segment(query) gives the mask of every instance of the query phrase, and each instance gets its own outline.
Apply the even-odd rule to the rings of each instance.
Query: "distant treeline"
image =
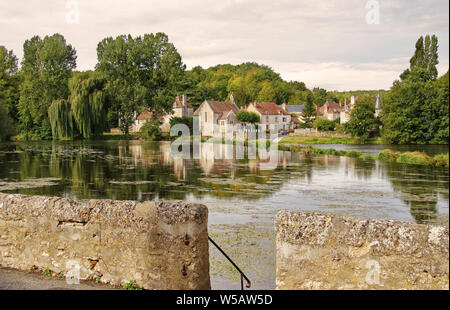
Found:
[[[187,70],[178,51],[163,32],[135,37],[128,35],[104,38],[97,46],[97,63],[93,71],[80,72],[74,71],[76,67],[76,50],[59,34],[44,37],[34,36],[23,43],[23,58],[20,65],[12,51],[0,45],[0,141],[17,134],[20,139],[54,139],[93,138],[114,127],[119,127],[127,135],[136,113],[147,107],[156,114],[170,111],[175,95],[186,93],[194,108],[206,99],[229,100],[231,92],[237,104],[243,106],[254,100],[294,104],[306,104],[313,113],[312,104],[321,106],[327,101],[338,102],[353,95],[360,96],[367,95],[373,97],[381,91],[375,90],[347,92],[328,91],[321,88],[308,89],[304,82],[286,81],[269,67],[255,63],[245,63],[238,65],[220,65],[205,69],[198,67]],[[442,143],[448,135],[448,74],[437,80],[437,37],[427,36],[419,40],[409,69],[404,72],[389,92],[382,91],[383,113],[381,117],[383,138],[392,143]]]

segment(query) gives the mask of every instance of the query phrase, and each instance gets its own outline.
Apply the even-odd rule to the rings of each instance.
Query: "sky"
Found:
[[[407,68],[417,40],[421,35],[434,34],[438,35],[440,62],[438,69],[441,75],[449,69],[449,0],[443,0],[275,0],[166,0],[162,1],[146,0],[22,0],[18,1],[0,0],[0,44],[11,50],[21,59],[23,42],[35,35],[42,36],[61,33],[77,51],[77,70],[93,69],[97,61],[96,46],[102,39],[123,34],[142,35],[146,33],[165,32],[176,47],[188,69],[198,65],[204,68],[218,64],[252,62],[268,65],[286,80],[304,81],[309,88],[320,87],[331,90],[388,89],[403,70]]]

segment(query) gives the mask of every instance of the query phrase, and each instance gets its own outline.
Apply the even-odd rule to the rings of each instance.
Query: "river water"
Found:
[[[259,159],[224,159],[223,154],[229,146],[201,144],[200,158],[192,159],[172,156],[169,142],[109,141],[77,142],[34,142],[0,143],[0,188],[1,192],[70,197],[77,200],[106,198],[124,200],[182,200],[206,204],[209,209],[209,231],[211,236],[235,261],[253,282],[253,289],[275,289],[275,246],[273,221],[278,210],[285,209],[331,212],[366,219],[390,219],[430,224],[448,225],[449,203],[449,174],[447,169],[434,168],[331,156],[310,156],[287,152],[277,152],[276,166],[268,170]],[[212,288],[240,289],[239,275],[214,247],[210,247]],[[365,152],[370,147],[375,154],[374,146],[350,146],[328,145],[327,147],[351,149]],[[448,146],[426,146],[426,152],[432,154],[448,151]],[[408,146],[407,151],[424,150],[424,147]],[[383,146],[398,151],[399,147]]]

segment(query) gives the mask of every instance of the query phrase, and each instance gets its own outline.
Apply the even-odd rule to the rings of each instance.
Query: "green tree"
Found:
[[[365,141],[369,138],[374,137],[378,133],[379,125],[380,125],[378,120],[375,116],[375,105],[372,101],[372,98],[369,96],[361,96],[358,100],[352,110],[351,115],[349,122],[345,124],[346,131],[355,136],[360,137],[361,141]]]
[[[153,141],[158,141],[162,139],[162,134],[160,128],[161,123],[159,119],[157,118],[153,118],[148,120],[147,120],[140,130],[140,137],[143,139]]]
[[[63,99],[53,101],[48,110],[49,119],[51,127],[53,139],[64,139],[62,140],[72,139],[74,135],[73,128],[73,118],[70,101]]]
[[[401,81],[395,81],[389,93],[386,97],[382,106],[381,120],[383,125],[381,132],[382,138],[389,143],[407,144],[406,143],[422,144],[431,143],[448,143],[449,119],[448,108],[449,110],[449,98],[448,73],[440,78],[435,80],[435,66],[438,62],[437,57],[437,38],[434,36],[429,39],[419,39],[416,45],[416,50],[411,62],[411,68],[403,73]],[[425,56],[428,52],[428,57]]]
[[[189,129],[192,136],[193,132],[193,117],[172,117],[169,122],[171,128],[176,125],[179,124],[183,124],[187,126],[188,126]]]
[[[260,117],[257,113],[253,112],[245,111],[246,110],[241,110],[237,113],[236,118],[237,120],[245,124],[255,124],[260,122]]]
[[[313,97],[312,93],[308,93],[308,94],[306,98],[306,103],[304,108],[302,112],[302,116],[305,123],[304,126],[307,128],[312,128],[313,126],[312,125],[314,120],[317,116],[315,105],[313,103]]]
[[[275,102],[276,100],[276,95],[275,91],[270,82],[266,81],[262,83],[262,87],[259,93],[258,94],[257,101],[262,102]]]
[[[63,36],[59,34],[55,34],[41,39],[38,35],[24,42],[24,54],[22,62],[22,73],[23,81],[20,87],[20,97],[18,108],[21,131],[26,137],[31,136],[38,138],[45,139],[50,138],[52,133],[48,115],[48,110],[51,104],[56,100],[67,99],[69,94],[68,85],[68,80],[71,76],[71,72],[76,66],[76,51],[71,45],[67,44]]]
[[[105,128],[106,123],[105,114],[106,116],[109,101],[105,89],[106,83],[106,79],[96,72],[89,71],[85,72],[76,72],[69,81],[70,99],[72,114],[77,127],[82,136],[87,139],[100,136]]]
[[[4,46],[0,46],[0,102],[3,102],[4,107],[11,118],[17,120],[17,106],[19,98],[19,85],[20,81],[18,73],[18,62],[17,58],[12,51],[7,50]]]
[[[439,64],[438,57],[438,38],[434,35],[428,35],[424,38],[422,35],[416,43],[415,48],[415,52],[410,61],[410,68],[404,71],[400,77],[403,80],[407,79],[412,71],[416,69],[421,69],[427,74],[426,79],[433,80],[438,77],[437,65]]]
[[[13,121],[11,117],[9,116],[7,107],[0,100],[0,141],[3,141],[8,139],[15,134],[15,126]]]
[[[316,118],[313,123],[313,127],[320,131],[332,131],[335,129],[336,125],[337,124],[333,121],[327,119],[321,118]]]
[[[227,89],[230,94],[232,93],[236,104],[240,107],[244,106],[248,103],[249,99],[247,93],[247,89],[246,82],[245,78],[244,78],[240,76],[237,76],[231,79],[230,80]]]
[[[134,120],[135,113],[139,107],[146,107],[157,114],[171,110],[173,100],[184,76],[185,67],[182,62],[181,57],[173,44],[169,42],[167,35],[162,33],[148,34],[134,38],[130,35],[119,36],[114,39],[110,37],[105,39],[98,44],[97,51],[98,58],[97,69],[105,75],[107,80],[106,88],[113,99],[113,106],[120,118],[120,128],[125,134],[129,134],[129,129]]]

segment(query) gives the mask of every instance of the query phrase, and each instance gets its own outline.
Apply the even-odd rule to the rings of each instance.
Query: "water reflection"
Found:
[[[428,167],[394,164],[331,156],[311,156],[281,151],[277,153],[276,169],[266,169],[266,161],[255,159],[239,159],[232,145],[201,143],[199,159],[191,159],[172,155],[170,142],[157,143],[118,141],[99,142],[0,143],[0,191],[30,194],[67,196],[77,199],[101,198],[142,200],[157,199],[198,201],[213,204],[217,199],[223,208],[240,211],[239,207],[252,200],[254,216],[265,213],[273,216],[277,210],[285,208],[330,211],[370,218],[378,217],[391,219],[414,220],[419,223],[436,223],[448,225],[448,171],[444,169],[433,169]],[[30,179],[34,180],[34,186],[28,186]],[[48,178],[52,178],[52,183],[48,184]]]

